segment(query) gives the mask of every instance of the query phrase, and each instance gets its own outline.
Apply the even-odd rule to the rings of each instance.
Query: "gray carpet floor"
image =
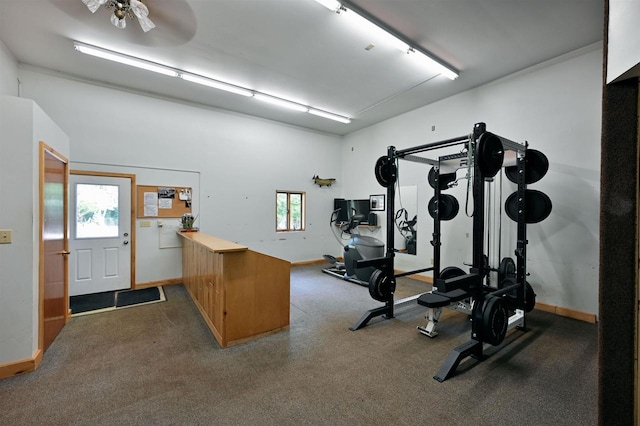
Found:
[[[433,340],[417,332],[416,326],[425,324],[425,308],[415,305],[396,310],[395,319],[375,318],[366,328],[353,332],[348,329],[367,310],[381,305],[369,297],[368,289],[321,273],[322,264],[291,269],[291,324],[288,330],[224,350],[219,347],[182,285],[165,286],[167,302],[72,318],[45,354],[41,365],[35,372],[0,380],[0,425],[465,425],[588,425],[597,423],[597,326],[535,310],[527,316],[530,332],[510,331],[502,346],[486,349],[487,360],[463,362],[453,377],[441,384],[432,378],[453,348],[469,339],[470,326],[466,316],[449,310],[439,324],[439,336]],[[400,278],[396,298],[427,291],[429,285],[409,278]]]

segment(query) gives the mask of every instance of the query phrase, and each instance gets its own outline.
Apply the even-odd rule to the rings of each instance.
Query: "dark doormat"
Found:
[[[109,292],[105,292],[92,294],[73,296],[70,297],[70,307],[72,314],[76,314],[85,312],[94,311],[115,307],[115,294],[114,290]]]
[[[116,293],[116,308],[157,301],[159,301],[161,296],[160,289],[157,287],[151,287],[149,288],[134,290],[120,291]]]
[[[161,302],[166,300],[162,286],[134,290],[112,291],[85,295],[73,296],[70,297],[70,307],[72,316],[89,314],[110,311],[123,308],[146,304]]]

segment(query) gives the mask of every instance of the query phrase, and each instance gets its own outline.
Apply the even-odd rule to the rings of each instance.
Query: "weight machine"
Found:
[[[476,123],[471,134],[402,150],[389,146],[386,155],[378,159],[375,166],[375,175],[379,184],[387,189],[387,240],[385,257],[356,261],[354,267],[376,267],[369,281],[369,292],[373,299],[384,302],[384,306],[366,312],[357,324],[349,329],[356,330],[363,327],[375,316],[394,317],[394,307],[403,301],[394,302],[396,278],[433,270],[434,287],[432,292],[409,298],[428,308],[427,325],[421,332],[432,337],[436,335],[434,328],[443,306],[469,313],[472,321],[471,340],[454,348],[434,378],[441,382],[452,376],[460,362],[470,356],[482,361],[484,344],[498,345],[502,343],[508,329],[515,328],[526,331],[526,313],[533,309],[536,297],[526,279],[526,224],[543,221],[551,213],[551,201],[543,192],[527,189],[527,185],[541,179],[548,169],[548,162],[542,153],[528,149],[528,145],[515,142],[487,131],[485,123]],[[436,193],[429,203],[429,212],[434,220],[433,240],[433,267],[398,274],[394,273],[394,216],[395,184],[398,174],[399,160],[403,160],[432,165],[428,180]],[[508,197],[505,207],[506,214],[517,223],[515,262],[509,258],[503,259],[497,269],[499,277],[498,287],[490,287],[488,277],[491,270],[484,252],[485,230],[485,182],[492,179],[504,166],[505,151],[509,151],[514,165],[507,167],[506,176],[517,185],[517,190]],[[454,218],[458,211],[458,203],[454,196],[441,193],[455,178],[456,170],[467,167],[467,178],[473,194],[472,237],[472,260],[468,274],[458,267],[448,267],[441,270],[440,249],[440,221]],[[463,145],[460,152],[431,159],[416,155],[426,151]]]

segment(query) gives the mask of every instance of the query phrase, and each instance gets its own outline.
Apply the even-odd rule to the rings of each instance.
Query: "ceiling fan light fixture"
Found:
[[[118,28],[122,29],[126,28],[126,19],[136,17],[145,33],[156,27],[155,24],[148,18],[149,10],[140,0],[82,0],[92,13],[96,12],[101,5],[113,12],[110,18],[111,23]]]
[[[134,57],[120,53],[111,51],[97,47],[78,42],[74,42],[75,50],[82,53],[123,64],[139,68],[161,74],[173,77],[178,77],[179,75],[178,71],[172,68]]]

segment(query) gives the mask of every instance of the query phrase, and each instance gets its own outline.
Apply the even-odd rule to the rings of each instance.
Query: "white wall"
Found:
[[[640,26],[637,19],[640,15],[640,3],[636,0],[609,0],[609,26],[607,60],[607,83],[618,81],[633,77],[640,77]]]
[[[11,51],[6,46],[0,39],[0,95],[18,96],[18,72],[17,70],[18,64],[17,60]]]
[[[329,188],[313,185],[312,176],[335,177],[340,175],[341,138],[228,112],[215,110],[64,78],[31,68],[19,68],[23,96],[35,99],[68,134],[71,140],[71,161],[79,163],[96,163],[131,168],[187,171],[200,174],[199,192],[195,194],[200,204],[198,224],[202,231],[246,245],[256,250],[292,261],[318,259],[335,245],[328,224],[334,198],[342,196],[341,181]],[[307,191],[307,231],[298,233],[275,234],[275,194],[276,190]],[[155,256],[159,251],[156,241],[148,246],[140,239],[137,252],[148,250]],[[139,182],[149,184],[174,184],[170,182]]]
[[[537,294],[537,301],[591,313],[597,313],[599,206],[599,174],[601,113],[602,47],[598,44],[483,86],[410,112],[346,136],[343,151],[343,175],[345,197],[355,198],[383,192],[374,177],[373,167],[377,158],[385,154],[389,144],[401,149],[468,134],[472,131],[474,123],[485,122],[489,131],[518,142],[528,141],[531,148],[542,151],[549,159],[550,169],[546,177],[529,188],[544,191],[553,201],[553,211],[546,221],[528,226],[527,268],[531,275],[528,280]],[[433,223],[426,209],[427,203],[433,194],[426,180],[429,166],[401,161],[400,185],[417,184],[419,193],[418,256],[398,255],[397,267],[406,270],[429,266],[432,253],[430,243]],[[466,185],[462,182],[449,193],[456,196],[460,204],[460,212],[457,218],[443,225],[442,234],[443,249],[442,264],[464,267],[463,262],[471,262],[471,219],[464,216]],[[515,224],[505,215],[502,221],[502,256],[511,256],[515,247]],[[516,186],[504,178],[503,201]],[[375,235],[384,241],[386,233],[383,226]],[[499,258],[493,258],[491,263],[496,266]]]
[[[43,141],[65,157],[69,155],[69,139],[62,131],[33,101],[0,95],[0,200],[0,229],[12,229],[13,243],[0,245],[0,350],[0,365],[11,362],[31,359],[38,347],[39,259],[39,141]]]

